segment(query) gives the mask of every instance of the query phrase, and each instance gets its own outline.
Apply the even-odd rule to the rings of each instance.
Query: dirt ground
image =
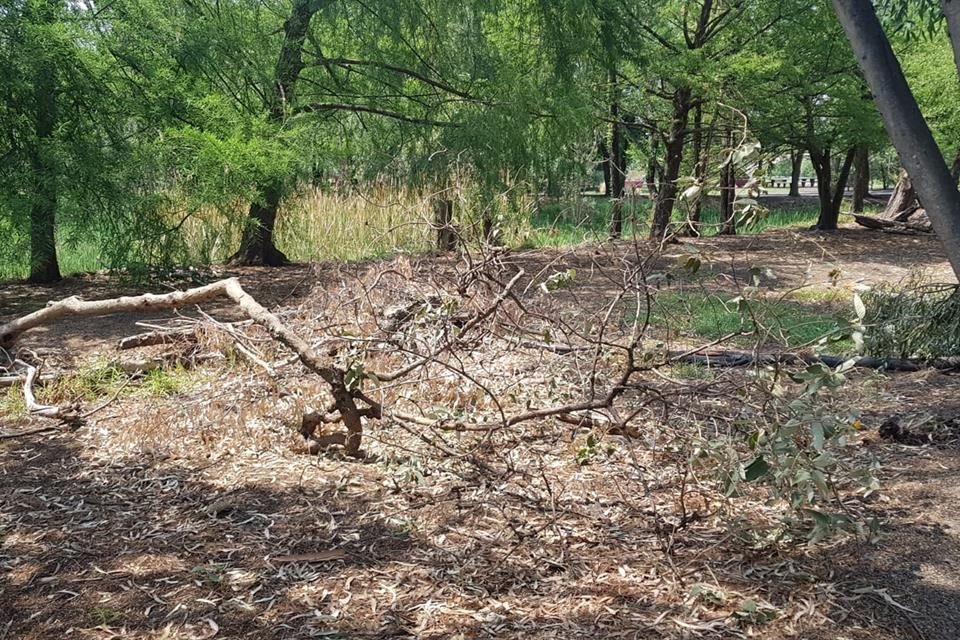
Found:
[[[881,440],[876,429],[893,415],[909,425],[960,418],[958,378],[950,372],[855,373],[836,401],[860,411],[865,429],[849,447],[851,458],[879,463],[882,490],[860,506],[881,523],[874,543],[842,537],[815,544],[753,540],[718,510],[715,496],[705,490],[678,497],[676,483],[687,463],[675,445],[697,427],[696,412],[721,401],[682,390],[736,387],[748,376],[739,370],[721,371],[704,386],[653,377],[646,383],[684,400],[669,418],[646,417],[638,436],[604,435],[595,447],[582,429],[548,419],[491,434],[436,433],[384,420],[366,430],[363,461],[303,454],[296,421],[318,386],[299,369],[269,377],[255,366],[218,360],[179,374],[183,382],[163,394],[133,387],[83,400],[90,407],[104,406],[85,426],[16,437],[3,436],[43,424],[14,414],[0,417],[0,640],[57,638],[665,638],[948,639],[960,637],[960,440],[949,434],[917,447]],[[857,286],[899,281],[922,269],[935,282],[953,279],[935,239],[846,229],[834,234],[775,232],[757,236],[687,241],[643,265],[651,274],[672,269],[693,254],[704,260],[700,279],[731,290],[748,283],[756,266],[771,296],[798,288],[849,293]],[[385,271],[383,262],[348,265],[299,265],[282,269],[211,270],[152,283],[155,292],[234,274],[251,294],[308,337],[322,335],[331,308],[348,315],[366,303],[342,296],[371,271]],[[531,276],[576,267],[576,284],[559,295],[557,313],[593,315],[613,287],[607,271],[635,249],[624,245],[510,253],[500,260],[505,273],[521,267]],[[135,322],[166,323],[175,315],[71,319],[26,334],[18,344],[56,368],[72,369],[117,354],[116,341],[143,330]],[[480,344],[463,365],[518,404],[543,402],[549,386],[583,383],[576,356],[490,349]],[[89,275],[48,287],[0,283],[0,323],[72,294],[90,299],[142,292],[103,275]],[[395,260],[388,269],[407,272],[414,287],[455,265],[452,257]],[[415,387],[434,402],[467,407],[470,393],[439,378]],[[778,505],[744,497],[735,507],[744,519],[776,519]],[[220,303],[203,309],[222,320],[238,319],[234,309]]]

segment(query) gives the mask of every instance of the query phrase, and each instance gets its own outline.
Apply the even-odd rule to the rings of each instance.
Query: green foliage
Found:
[[[846,324],[841,314],[833,311],[820,309],[789,300],[746,299],[739,297],[695,291],[667,291],[657,295],[654,301],[650,320],[653,328],[667,331],[674,336],[685,336],[708,340],[718,339],[738,332],[751,333],[751,336],[738,339],[739,344],[753,344],[759,339],[776,342],[788,347],[812,344],[825,336],[836,332]]]
[[[854,414],[839,415],[830,408],[825,396],[845,384],[845,372],[850,369],[852,361],[833,369],[822,365],[814,365],[792,376],[793,381],[802,385],[800,393],[775,395],[763,414],[745,420],[743,436],[704,442],[694,455],[695,463],[704,465],[719,478],[727,496],[736,497],[756,486],[765,488],[772,499],[788,508],[784,515],[782,534],[801,528],[813,543],[839,531],[851,531],[862,537],[870,537],[870,525],[845,509],[839,497],[839,490],[857,486],[867,495],[879,488],[875,467],[864,468],[847,462],[845,450],[848,439],[859,427],[859,418]]]
[[[900,286],[880,286],[862,294],[865,329],[863,339],[865,353],[872,356],[931,359],[960,356],[960,296],[955,285],[937,285],[925,283],[922,278],[915,278]]]
[[[186,379],[187,371],[181,365],[173,368],[166,368],[160,367],[150,370],[144,378],[141,386],[143,390],[149,394],[156,396],[167,396],[174,395],[182,390],[186,383]]]
[[[599,442],[594,434],[590,433],[587,437],[585,442],[582,446],[578,447],[575,453],[575,460],[578,465],[584,466],[592,463],[598,452],[598,446]]]

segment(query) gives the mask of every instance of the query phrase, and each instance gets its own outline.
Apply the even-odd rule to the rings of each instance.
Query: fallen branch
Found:
[[[16,432],[0,433],[0,440],[14,439],[31,435],[33,435],[54,431],[58,428],[52,425]]]
[[[72,316],[91,317],[127,312],[145,312],[174,309],[189,305],[204,303],[222,297],[230,299],[254,322],[266,328],[273,337],[296,353],[300,361],[310,370],[318,375],[329,385],[340,420],[347,430],[347,434],[336,434],[335,443],[343,445],[348,455],[357,455],[361,443],[363,411],[357,406],[356,399],[361,395],[358,389],[351,389],[346,380],[346,372],[331,364],[278,318],[269,312],[242,288],[236,278],[230,278],[193,289],[162,294],[148,294],[93,301],[87,301],[74,296],[57,302],[50,303],[44,308],[0,326],[0,347],[9,348],[19,336],[30,329],[50,324],[64,317]]]
[[[161,344],[168,344],[185,341],[192,342],[197,342],[196,327],[172,330],[164,330],[147,332],[126,337],[120,340],[117,346],[118,350],[125,350]]]
[[[38,403],[33,392],[33,385],[38,372],[37,368],[19,359],[14,361],[14,365],[22,367],[27,371],[23,383],[23,393],[26,409],[30,415],[46,418],[62,420],[66,422],[74,422],[78,420],[77,407],[72,405],[62,407],[53,405],[43,405]]]
[[[852,359],[854,367],[861,368],[908,372],[929,369],[948,370],[960,368],[960,357],[941,358],[930,360],[916,359],[867,357],[851,358],[842,356],[786,353],[765,353],[757,354],[745,351],[716,351],[692,353],[688,352],[672,351],[667,354],[669,361],[697,364],[714,367],[735,367],[761,365],[821,364],[832,367],[836,367]]]
[[[3,388],[13,386],[18,386],[23,383],[25,376],[23,375],[10,375],[8,376],[0,376],[0,388]],[[42,374],[38,376],[34,382],[37,383],[45,383],[57,380],[60,376],[56,374]]]
[[[860,215],[854,215],[854,218],[857,223],[867,228],[888,231],[904,232],[927,233],[931,233],[933,228],[928,225],[885,219],[870,216]]]

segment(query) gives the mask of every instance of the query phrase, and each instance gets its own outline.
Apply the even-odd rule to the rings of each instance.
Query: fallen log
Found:
[[[822,364],[833,368],[853,359],[853,367],[879,370],[908,372],[928,369],[947,370],[960,369],[960,356],[934,359],[930,360],[906,358],[889,358],[867,357],[852,358],[843,356],[787,353],[756,353],[745,351],[723,350],[725,351],[703,351],[694,353],[677,351],[668,352],[667,356],[670,361],[725,368],[730,367],[779,365],[801,365]]]
[[[903,232],[907,231],[919,233],[932,233],[932,227],[928,225],[903,221],[888,220],[870,216],[855,214],[854,219],[860,225],[867,228],[878,230]]]

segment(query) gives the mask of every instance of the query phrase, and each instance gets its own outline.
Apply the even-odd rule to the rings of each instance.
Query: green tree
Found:
[[[129,211],[138,206],[136,194],[131,194],[126,181],[133,176],[129,161],[135,149],[136,127],[131,118],[130,105],[117,87],[115,70],[98,45],[106,27],[91,3],[60,2],[52,0],[27,0],[7,3],[0,10],[0,60],[5,72],[0,82],[0,123],[5,133],[0,144],[0,231],[7,246],[27,249],[29,278],[35,282],[51,282],[61,277],[57,245],[93,236],[96,230],[121,224]]]
[[[960,278],[960,193],[943,156],[909,86],[870,0],[834,0],[833,5],[840,22],[848,37],[891,139],[943,245],[955,274]],[[943,0],[941,7],[948,26],[957,69],[960,70],[960,4],[953,0]]]

